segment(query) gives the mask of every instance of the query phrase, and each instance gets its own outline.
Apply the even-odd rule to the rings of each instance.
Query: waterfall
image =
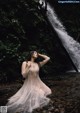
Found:
[[[71,58],[78,70],[80,70],[80,43],[75,40],[70,36],[69,35],[66,30],[62,23],[61,22],[58,18],[55,12],[53,7],[51,7],[51,6],[48,2],[47,4],[47,12],[46,12],[48,20],[49,20],[52,26],[56,32],[61,41],[63,45],[66,49]],[[40,4],[44,3],[43,6],[44,8],[45,6],[45,0],[40,0]]]

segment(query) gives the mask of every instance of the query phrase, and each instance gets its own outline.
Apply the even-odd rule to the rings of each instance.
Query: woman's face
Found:
[[[37,58],[38,56],[38,54],[35,50],[32,56],[32,57]]]

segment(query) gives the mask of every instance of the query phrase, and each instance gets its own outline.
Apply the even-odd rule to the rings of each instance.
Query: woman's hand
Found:
[[[38,56],[41,56],[40,52],[39,54],[38,52]]]
[[[26,63],[26,67],[30,68],[31,66],[31,64],[30,63]]]
[[[38,56],[43,57],[45,59],[49,59],[51,58],[46,55],[38,53]]]

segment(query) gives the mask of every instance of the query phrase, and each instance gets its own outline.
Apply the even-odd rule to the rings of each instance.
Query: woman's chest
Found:
[[[31,64],[30,70],[33,71],[39,71],[39,67],[37,63],[33,63],[35,64]]]

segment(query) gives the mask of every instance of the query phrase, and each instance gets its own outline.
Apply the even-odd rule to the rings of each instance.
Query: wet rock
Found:
[[[56,113],[60,113],[58,108],[57,108],[53,111]]]
[[[53,107],[51,107],[47,110],[52,111],[56,108],[52,106]]]

